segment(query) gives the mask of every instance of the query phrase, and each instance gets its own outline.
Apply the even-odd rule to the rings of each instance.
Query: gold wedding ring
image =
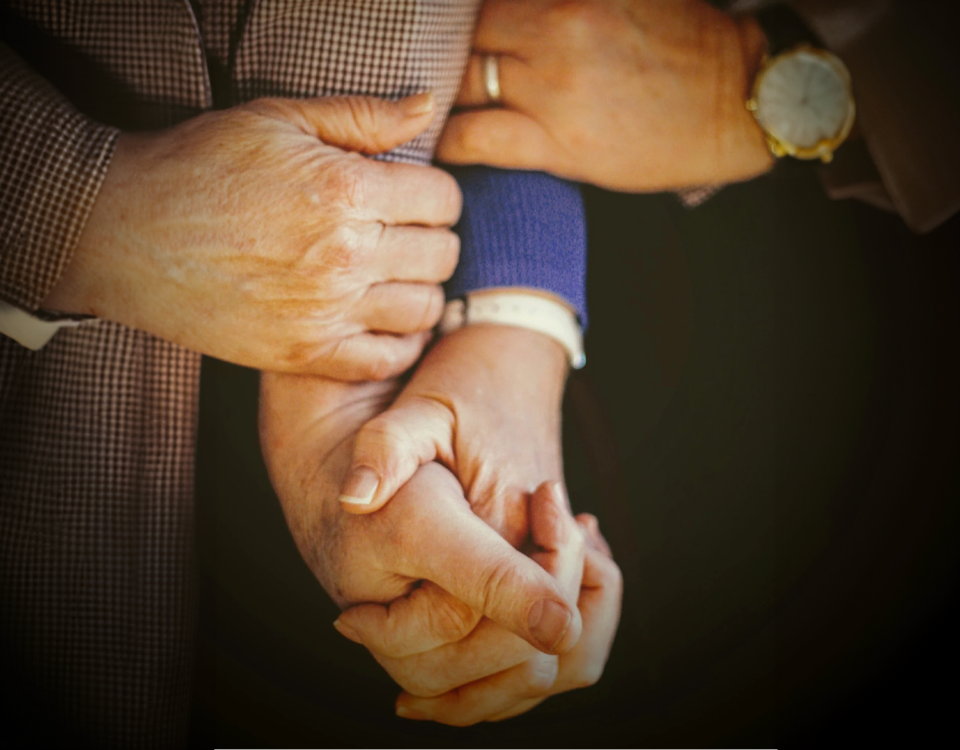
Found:
[[[497,104],[501,102],[501,90],[499,76],[499,58],[497,55],[489,54],[483,57],[482,64],[482,75],[484,87],[490,103]]]

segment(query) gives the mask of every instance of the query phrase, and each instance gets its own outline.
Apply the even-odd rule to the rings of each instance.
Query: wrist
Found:
[[[260,445],[267,471],[294,540],[303,558],[331,596],[343,607],[343,601],[328,584],[334,568],[327,561],[336,558],[337,551],[327,543],[327,536],[343,520],[338,498],[342,483],[349,470],[355,437],[364,424],[385,410],[397,395],[398,381],[347,383],[320,377],[263,372],[261,376],[258,422]]]
[[[565,352],[570,366],[576,369],[583,367],[585,360],[583,345],[582,329],[576,313],[567,302],[550,293],[524,288],[501,287],[470,293],[448,302],[437,329],[445,335],[461,328],[482,324],[488,324],[532,330],[553,339]]]
[[[318,466],[344,442],[348,442],[362,425],[387,408],[397,395],[401,384],[396,380],[347,382],[316,376],[279,373],[264,371],[260,377],[259,428],[261,447],[268,462],[277,457],[289,459],[304,453],[310,463]]]
[[[414,376],[417,389],[449,391],[451,383],[463,384],[464,378],[463,367],[469,368],[468,381],[478,383],[484,391],[493,386],[500,401],[513,403],[518,412],[535,403],[552,405],[559,409],[569,370],[568,356],[561,345],[551,337],[533,330],[511,326],[484,323],[465,327],[452,332],[438,340]],[[471,391],[457,388],[457,392],[470,400],[477,396]]]
[[[762,64],[767,48],[767,40],[762,28],[753,16],[746,15],[733,18],[728,31],[727,47],[730,51],[724,68],[726,74],[719,99],[722,109],[717,121],[722,123],[719,150],[722,172],[733,176],[734,180],[752,177],[767,171],[773,166],[774,159],[767,145],[765,135],[746,105],[755,78]]]
[[[449,346],[459,349],[469,348],[472,356],[477,364],[486,368],[508,370],[515,372],[517,376],[526,379],[534,378],[538,375],[549,376],[552,382],[564,382],[569,368],[567,354],[562,346],[553,338],[540,332],[520,327],[490,323],[481,323],[461,328],[448,334],[438,341],[434,348]]]

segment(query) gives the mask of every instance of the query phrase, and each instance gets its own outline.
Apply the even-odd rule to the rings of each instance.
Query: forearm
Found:
[[[325,542],[324,531],[337,523],[339,487],[348,468],[354,437],[362,425],[387,407],[396,394],[398,386],[394,381],[359,383],[346,383],[324,378],[306,377],[264,372],[260,379],[259,430],[261,448],[269,475],[297,548],[311,570],[334,600],[343,607],[347,604],[334,581],[341,569],[336,560],[338,551]],[[338,535],[330,534],[329,538],[336,540]]]

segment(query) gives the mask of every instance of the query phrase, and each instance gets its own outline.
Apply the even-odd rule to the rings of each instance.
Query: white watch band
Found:
[[[482,323],[498,324],[525,328],[539,332],[556,340],[566,350],[572,369],[581,369],[585,363],[581,328],[574,313],[563,304],[538,295],[519,292],[486,292],[479,295],[466,294],[464,298],[448,301],[438,327],[440,332],[444,335],[467,325]]]

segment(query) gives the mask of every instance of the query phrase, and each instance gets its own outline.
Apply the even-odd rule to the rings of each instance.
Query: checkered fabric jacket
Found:
[[[33,353],[0,334],[0,628],[56,707],[100,744],[125,748],[182,745],[188,725],[192,668],[194,593],[191,578],[193,464],[200,356],[141,332],[98,319],[60,331],[44,349]],[[108,167],[119,130],[167,127],[213,106],[228,106],[258,97],[374,94],[393,98],[431,88],[444,108],[451,105],[464,65],[479,0],[13,0],[0,7],[0,298],[29,311],[37,310],[68,262]],[[425,162],[439,134],[436,128],[393,154],[391,158]]]

